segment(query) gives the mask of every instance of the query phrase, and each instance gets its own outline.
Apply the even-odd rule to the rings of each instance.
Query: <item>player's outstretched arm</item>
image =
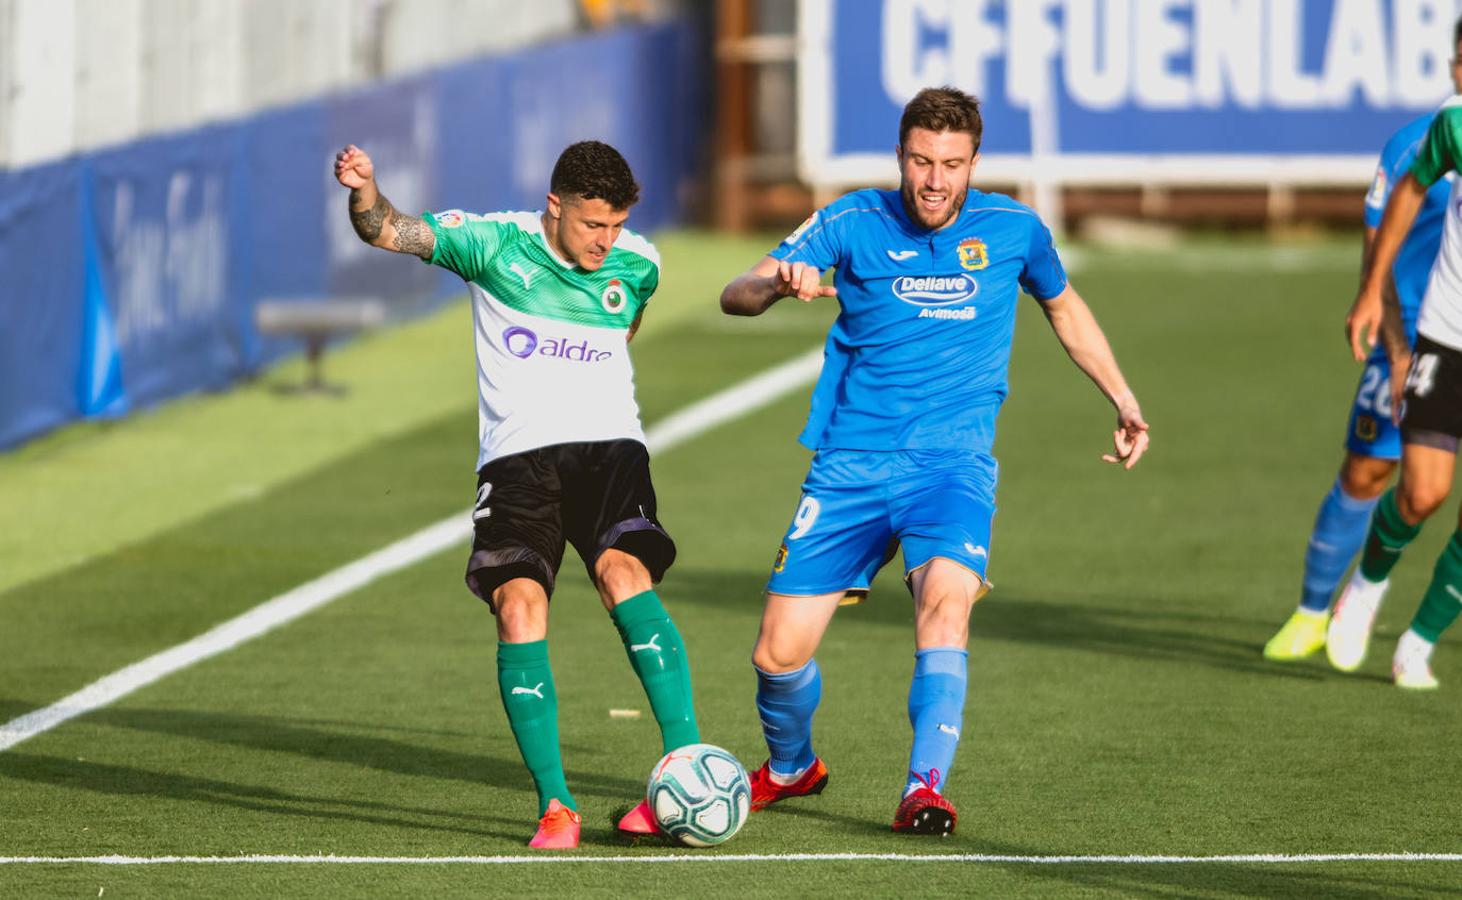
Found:
[[[1424,201],[1426,190],[1409,172],[1397,183],[1388,200],[1381,225],[1377,233],[1360,291],[1346,318],[1346,334],[1355,359],[1362,362],[1376,340],[1383,316],[1383,294],[1386,281],[1392,277],[1392,268],[1401,245]]]
[[[746,272],[726,285],[720,297],[722,311],[730,315],[755,316],[764,312],[783,297],[795,297],[805,302],[821,297],[836,296],[836,288],[821,284],[822,273],[815,267],[802,262],[786,262],[767,256]]]
[[[1040,304],[1056,336],[1072,360],[1097,386],[1117,410],[1117,427],[1114,433],[1114,452],[1102,456],[1103,461],[1121,464],[1127,469],[1133,468],[1149,447],[1149,427],[1143,418],[1137,400],[1125,381],[1103,332],[1089,308],[1069,283],[1060,295]]]
[[[359,238],[371,245],[396,252],[407,253],[426,259],[431,259],[436,238],[424,219],[400,213],[380,192],[375,181],[373,164],[368,155],[355,145],[348,145],[337,154],[335,161],[336,180],[349,189],[349,212],[352,225]]]

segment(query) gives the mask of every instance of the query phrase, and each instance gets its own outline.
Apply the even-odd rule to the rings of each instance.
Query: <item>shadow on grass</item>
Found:
[[[73,759],[11,751],[0,755],[0,777],[72,789],[80,789],[116,797],[146,796],[226,806],[244,810],[315,819],[343,820],[372,825],[451,832],[510,839],[521,838],[526,824],[520,820],[330,796],[294,793],[265,785],[250,784]],[[455,820],[456,824],[446,824],[439,820]]]
[[[1392,863],[1316,863],[1272,864],[1209,862],[1181,863],[1031,863],[1009,862],[994,864],[1025,877],[1063,885],[1058,894],[1079,888],[1106,890],[1130,896],[1326,897],[1330,900],[1365,900],[1379,896],[1398,897],[1436,896],[1445,882],[1446,870],[1438,867],[1439,880],[1429,885],[1404,882],[1377,871],[1376,866],[1396,866]],[[996,855],[1028,856],[1050,854],[1050,850],[1037,851],[1003,843],[976,839],[974,852]]]
[[[375,727],[359,723],[339,728],[322,728],[317,720],[293,720],[281,717],[183,710],[121,708],[96,710],[86,720],[96,724],[194,740],[205,740],[253,750],[292,754],[307,759],[410,776],[463,782],[472,786],[532,794],[532,781],[521,761],[404,742],[393,738],[358,733]],[[483,816],[450,810],[359,800],[326,794],[298,794],[268,786],[201,778],[190,775],[11,751],[0,753],[0,776],[113,795],[144,795],[312,818],[350,820],[368,824],[459,832],[521,841],[532,820]],[[644,789],[639,781],[585,771],[567,771],[568,780],[576,795],[608,797],[619,800],[638,796]],[[602,839],[609,843],[614,833],[611,822]],[[11,701],[0,701],[0,710],[15,705]]]
[[[296,720],[283,717],[206,711],[129,708],[95,710],[87,720],[113,727],[186,738],[207,740],[257,750],[292,754],[308,759],[339,763],[409,776],[451,780],[513,791],[532,789],[529,776],[520,758],[507,759],[406,742],[393,738],[358,733],[375,726],[360,724],[337,729],[316,727],[312,720]],[[620,799],[640,795],[644,787],[638,781],[591,772],[567,770],[567,776],[574,793]]]
[[[1070,650],[1185,665],[1199,664],[1228,671],[1310,681],[1341,677],[1353,679],[1366,676],[1342,675],[1318,666],[1273,664],[1261,659],[1262,645],[1240,635],[1251,630],[1252,621],[1172,606],[1163,598],[1112,597],[1093,592],[1080,600],[1043,600],[1026,597],[1017,590],[1002,590],[978,604],[971,619],[972,643],[988,640],[1062,648]],[[752,604],[759,608],[765,576],[739,571],[682,570],[667,578],[667,596],[673,602],[690,602],[727,608]],[[878,583],[868,601],[839,611],[840,618],[905,628],[912,643],[913,611],[908,594],[895,584]]]

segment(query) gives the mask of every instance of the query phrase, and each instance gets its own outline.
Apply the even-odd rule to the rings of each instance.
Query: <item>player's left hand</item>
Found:
[[[1362,290],[1356,299],[1346,318],[1346,334],[1356,361],[1363,362],[1376,341],[1378,331],[1381,325],[1383,308],[1381,298],[1370,291]]]
[[[1123,469],[1131,469],[1147,450],[1150,440],[1148,432],[1149,426],[1142,417],[1140,409],[1134,405],[1119,408],[1117,428],[1114,432],[1114,453],[1104,454],[1102,458],[1105,462],[1123,465]]]

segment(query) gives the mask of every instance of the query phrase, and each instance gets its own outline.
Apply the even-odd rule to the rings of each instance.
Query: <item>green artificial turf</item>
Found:
[[[1437,695],[1404,695],[1386,680],[1389,652],[1414,608],[1454,514],[1449,505],[1398,566],[1370,660],[1357,676],[1335,674],[1321,659],[1283,667],[1262,661],[1258,650],[1298,600],[1299,567],[1316,506],[1333,478],[1355,377],[1338,334],[1355,278],[1350,245],[1274,249],[1257,242],[1190,244],[1170,253],[1084,252],[1075,280],[1104,323],[1153,428],[1152,453],[1131,473],[1101,464],[1113,415],[1052,339],[1033,302],[1023,308],[998,450],[1003,470],[990,573],[997,589],[974,611],[969,711],[948,794],[961,811],[957,834],[940,842],[888,833],[909,747],[905,702],[912,661],[912,611],[895,571],[882,575],[866,604],[841,610],[818,655],[826,684],[815,736],[832,774],[826,794],[761,812],[725,847],[698,852],[616,837],[612,817],[637,799],[660,740],[609,620],[570,556],[553,606],[551,642],[568,779],[586,819],[581,856],[648,857],[807,853],[1212,855],[1462,851],[1462,783],[1453,777],[1462,655],[1454,633],[1436,651]],[[496,696],[492,618],[461,586],[464,552],[454,549],[385,578],[286,627],[0,753],[0,856],[314,854],[441,857],[524,854],[537,806]],[[0,722],[10,719],[469,505],[475,412],[468,370],[438,412],[420,412],[406,395],[380,401],[395,426],[362,423],[349,446],[290,450],[251,496],[204,506],[162,495],[153,519],[74,565],[48,564],[0,594]],[[460,865],[0,865],[0,896],[522,895],[786,896],[1437,896],[1462,884],[1462,864],[1442,862],[1055,864],[870,860]],[[764,758],[749,659],[766,571],[794,505],[808,454],[793,443],[807,403],[804,391],[659,455],[653,466],[664,518],[681,551],[662,591],[692,656],[702,734],[754,766]],[[787,304],[755,322],[719,317],[714,293],[764,245],[679,234],[662,240],[667,274],[682,272],[665,320],[635,341],[639,396],[648,421],[816,345],[832,310]],[[4,463],[0,480],[90,444],[123,485],[136,458],[105,446],[150,431],[186,445],[254,389],[196,399],[108,429],[61,435]],[[382,334],[344,350],[363,379],[378,368],[438,367],[442,361],[408,332]],[[81,514],[51,511],[54,542]],[[610,718],[620,708],[644,709],[641,719]]]

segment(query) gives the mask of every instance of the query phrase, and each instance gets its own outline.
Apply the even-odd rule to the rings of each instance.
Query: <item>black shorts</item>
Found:
[[[1405,388],[1402,427],[1402,442],[1434,447],[1456,454],[1462,433],[1462,352],[1418,335]]]
[[[511,579],[525,577],[538,581],[551,597],[566,542],[573,545],[592,577],[594,563],[605,550],[614,547],[642,561],[656,583],[675,560],[676,546],[657,520],[657,503],[650,477],[648,451],[639,441],[624,439],[604,442],[584,442],[548,446],[492,460],[479,470],[477,502],[474,509],[474,542],[465,577],[468,588],[492,607],[492,591]]]

